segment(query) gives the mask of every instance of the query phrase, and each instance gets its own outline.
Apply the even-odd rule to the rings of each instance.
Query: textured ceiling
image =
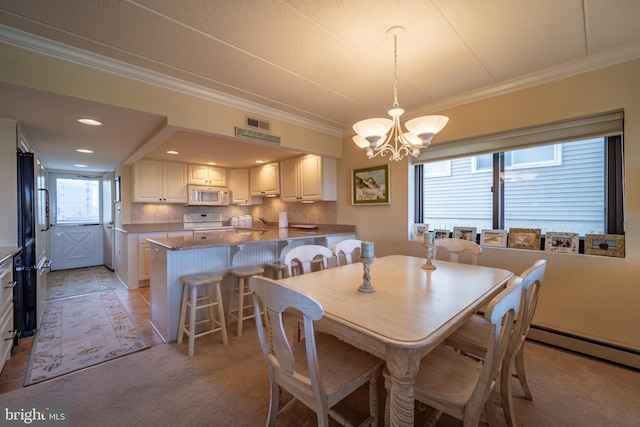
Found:
[[[385,116],[393,101],[393,40],[385,36],[387,28],[401,24],[407,30],[398,40],[398,98],[407,118],[464,102],[481,93],[490,94],[527,84],[533,84],[640,57],[640,3],[636,0],[405,0],[401,1],[333,0],[252,1],[248,0],[136,0],[87,1],[83,0],[0,0],[0,24],[172,77],[209,90],[230,95],[315,123],[347,136],[354,122],[370,116]],[[155,126],[161,118],[143,117],[140,134]]]

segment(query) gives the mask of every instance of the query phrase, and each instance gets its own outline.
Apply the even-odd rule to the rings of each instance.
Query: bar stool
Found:
[[[222,280],[222,276],[214,273],[200,273],[198,274],[189,275],[179,278],[183,284],[182,300],[179,326],[178,343],[182,343],[183,335],[186,333],[189,337],[189,356],[192,356],[194,352],[194,342],[196,338],[219,331],[221,331],[222,341],[225,345],[228,341],[220,288],[220,283]],[[197,314],[197,310],[208,308],[208,318],[196,321]],[[209,329],[196,334],[196,325],[210,323]],[[185,325],[187,310],[189,311],[189,323]],[[218,319],[215,318],[214,311],[215,306],[218,310]],[[202,287],[202,295],[198,297],[198,289]]]
[[[271,269],[275,272],[274,277],[277,281],[283,278],[285,273],[287,269],[286,265],[281,263],[278,261],[271,263],[266,263],[262,266],[266,269]]]
[[[251,297],[251,293],[247,285],[245,287],[245,278],[257,275],[264,274],[264,268],[257,266],[249,266],[247,267],[237,267],[230,270],[231,275],[238,279],[237,287],[235,285],[230,289],[226,321],[229,326],[232,318],[237,320],[238,326],[237,336],[242,336],[243,321],[255,317],[253,310],[253,303],[250,298],[247,304],[244,297]],[[244,314],[247,309],[251,310],[251,314],[246,315]]]

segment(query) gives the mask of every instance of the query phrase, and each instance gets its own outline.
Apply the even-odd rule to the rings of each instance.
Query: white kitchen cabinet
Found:
[[[311,154],[307,154],[296,158],[286,160],[281,162],[281,199],[284,202],[319,201],[333,201],[337,200],[337,163],[336,158],[324,157]]]
[[[138,234],[138,280],[150,280],[150,274],[151,263],[150,259],[150,245],[147,241],[147,239],[157,239],[171,237],[178,237],[193,236],[193,230],[186,230],[184,231],[180,231],[161,233],[144,233]]]
[[[222,186],[226,186],[228,185],[226,169],[208,165],[204,165],[188,164],[188,184],[197,185]]]
[[[229,188],[231,192],[231,197],[230,204],[252,204],[253,199],[250,192],[249,169],[231,169],[229,172]]]
[[[142,202],[187,203],[187,165],[183,163],[168,162],[153,160],[140,160],[134,164],[132,168],[133,186],[133,202]]]
[[[270,163],[254,168],[250,168],[250,190],[252,196],[267,196],[280,194],[279,163]]]
[[[0,335],[0,370],[1,372],[10,355],[13,343],[13,263],[13,258],[9,257],[0,265]]]

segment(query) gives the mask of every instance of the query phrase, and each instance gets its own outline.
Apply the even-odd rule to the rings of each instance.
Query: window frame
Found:
[[[624,146],[623,131],[615,135],[601,135],[605,140],[605,200],[604,225],[606,234],[613,234],[624,235]],[[493,196],[492,205],[492,221],[494,229],[504,229],[504,198],[505,184],[501,176],[501,171],[510,169],[505,167],[505,152],[523,147],[516,146],[492,153],[493,163],[492,192]],[[421,164],[416,164],[415,171],[415,199],[416,207],[413,222],[424,222],[424,169]],[[556,151],[561,143],[569,143],[583,138],[569,138],[562,141],[555,141]],[[583,253],[583,236],[580,236],[580,253]],[[473,157],[474,153],[469,153],[466,157]],[[478,172],[489,172],[486,168]],[[440,161],[445,159],[437,159],[433,161]]]

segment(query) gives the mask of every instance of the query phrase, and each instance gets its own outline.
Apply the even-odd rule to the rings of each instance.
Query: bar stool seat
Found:
[[[222,277],[220,274],[212,273],[197,273],[199,274],[187,275],[180,278],[183,285],[182,299],[177,343],[182,343],[183,337],[185,333],[189,336],[189,356],[193,356],[195,339],[221,330],[222,342],[226,344],[228,342],[224,312],[221,295],[220,284]],[[207,317],[197,321],[197,311],[201,309],[207,309]],[[208,328],[200,332],[196,332],[196,326],[208,324]],[[217,307],[218,315],[218,319],[215,318],[214,307]],[[186,323],[186,316],[188,310],[190,322]],[[198,297],[198,289],[202,289],[201,295]]]
[[[248,283],[244,279],[256,275],[262,275],[264,272],[264,268],[257,266],[249,266],[245,267],[235,267],[230,270],[231,275],[238,279],[237,284],[230,289],[226,320],[229,326],[232,319],[236,319],[238,326],[237,336],[242,336],[243,320],[247,320],[255,317],[251,295],[252,294],[248,287]],[[245,314],[248,310],[251,314]],[[246,302],[244,297],[248,297]]]
[[[262,264],[265,269],[270,269],[274,271],[275,275],[274,279],[279,280],[283,278],[287,269],[286,265],[281,263],[278,261],[275,262]]]

